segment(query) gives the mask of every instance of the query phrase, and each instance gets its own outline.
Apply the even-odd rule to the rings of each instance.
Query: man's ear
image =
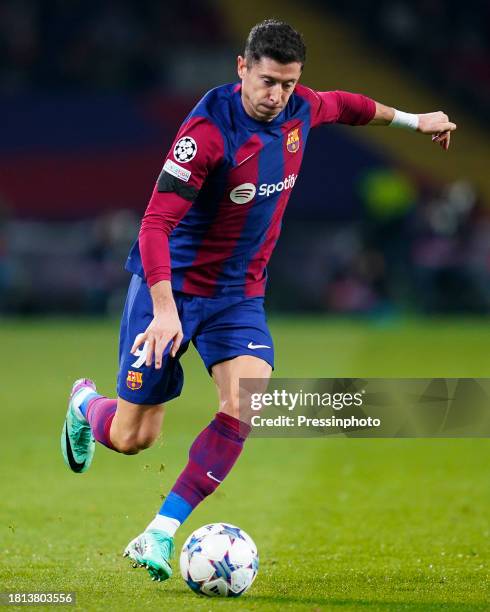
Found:
[[[237,58],[237,72],[240,79],[244,78],[247,67],[245,58],[239,55]]]

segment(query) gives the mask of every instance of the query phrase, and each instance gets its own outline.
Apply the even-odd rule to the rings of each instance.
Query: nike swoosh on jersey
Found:
[[[73,455],[69,438],[68,432],[65,426],[65,436],[67,452],[68,461],[72,470],[75,472],[79,472],[84,468],[85,462],[80,463],[76,461]]]
[[[236,165],[235,168],[240,166],[253,157],[257,153],[252,153],[252,154],[248,156]]]
[[[255,344],[251,343],[253,342],[249,342],[248,346],[246,347],[253,350],[261,348],[271,348],[271,347],[267,345]]]
[[[206,475],[211,479],[219,483],[223,482],[222,481],[218,479],[214,476],[213,476],[211,471],[208,471]]]

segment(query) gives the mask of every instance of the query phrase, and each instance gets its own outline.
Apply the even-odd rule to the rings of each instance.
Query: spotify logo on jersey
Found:
[[[293,188],[297,178],[296,174],[292,173],[283,180],[277,183],[268,184],[264,183],[259,186],[258,195],[268,197],[276,193],[289,190]],[[233,189],[230,193],[230,197],[231,201],[237,204],[245,204],[251,201],[255,196],[257,192],[257,189],[255,185],[251,183],[243,183]]]
[[[267,184],[261,184],[259,188],[259,195],[268,197],[273,194],[277,192],[281,192],[284,190],[289,190],[293,188],[295,184],[297,178],[297,174],[291,173],[288,177],[281,181],[277,183]]]
[[[256,188],[254,184],[250,183],[243,183],[233,189],[230,193],[230,200],[237,204],[245,204],[251,201],[254,197],[256,193]]]

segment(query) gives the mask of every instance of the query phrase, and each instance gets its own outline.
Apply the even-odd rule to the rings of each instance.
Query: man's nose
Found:
[[[276,84],[270,89],[269,94],[269,100],[274,104],[278,104],[281,98],[281,88],[280,84]]]

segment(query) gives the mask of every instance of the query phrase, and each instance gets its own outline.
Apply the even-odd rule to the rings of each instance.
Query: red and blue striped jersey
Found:
[[[308,134],[311,128],[327,123],[366,124],[375,116],[375,102],[365,96],[340,91],[318,92],[301,85],[297,85],[284,110],[270,122],[257,121],[248,115],[242,105],[240,84],[231,84],[214,88],[202,98],[183,123],[167,156],[143,219],[139,236],[130,253],[126,266],[128,270],[146,278],[149,287],[161,280],[171,280],[174,290],[202,296],[236,295],[250,297],[264,295],[266,281],[266,267],[279,236],[284,211],[299,173]]]

